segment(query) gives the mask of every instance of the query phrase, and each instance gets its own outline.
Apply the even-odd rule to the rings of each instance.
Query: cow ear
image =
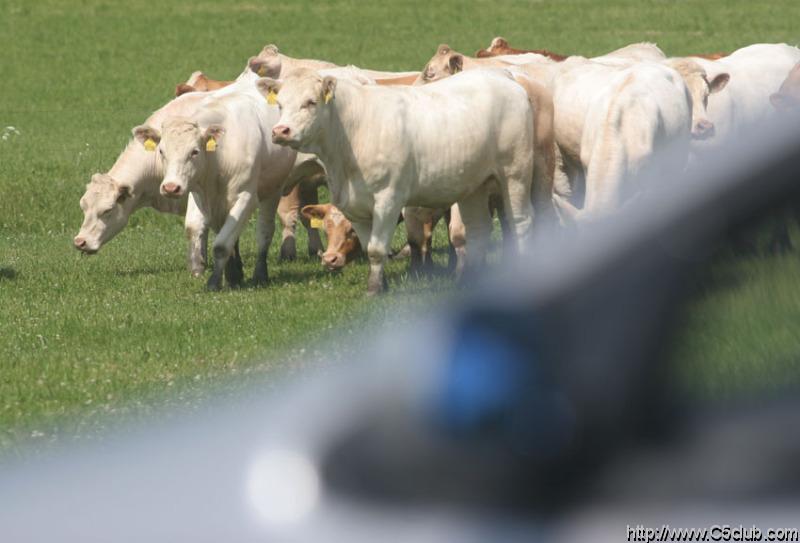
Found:
[[[330,208],[330,204],[318,204],[316,205],[307,205],[303,207],[301,211],[302,215],[308,219],[324,219]]]
[[[451,74],[457,74],[463,70],[463,55],[459,54],[455,54],[450,57],[449,62],[449,66]]]
[[[184,83],[176,86],[175,95],[177,97],[190,92],[196,92],[196,89],[192,86]]]
[[[273,44],[268,44],[262,49],[261,56],[274,56],[279,54],[279,49],[277,45]]]
[[[333,100],[335,96],[335,91],[337,83],[337,79],[331,76],[327,76],[323,78],[322,87],[322,94],[324,101],[326,104]]]
[[[161,133],[156,129],[147,125],[142,125],[134,128],[132,132],[135,139],[141,143],[147,151],[154,151],[161,139]]]
[[[508,48],[508,41],[503,38],[498,36],[493,39],[490,45],[490,49],[507,48]]]
[[[116,185],[117,191],[117,195],[116,202],[121,204],[131,196],[132,192],[130,186],[126,185]]]
[[[727,73],[720,73],[713,78],[709,84],[710,89],[710,93],[715,93],[719,92],[725,88],[728,83],[730,79],[730,75]]]
[[[451,48],[446,44],[440,44],[437,50],[437,54],[440,55],[446,55],[450,53],[451,52]]]
[[[265,77],[256,81],[255,85],[258,90],[267,100],[270,105],[276,105],[277,101],[277,95],[282,87],[282,83],[274,79]]]
[[[771,95],[770,97],[770,101],[772,105],[776,110],[780,111],[784,111],[788,110],[797,105],[800,104],[800,101],[797,101],[790,96],[779,92]]]
[[[224,135],[225,131],[224,126],[217,124],[210,125],[203,131],[202,138],[206,145],[206,152],[215,152],[216,150],[219,139]]]
[[[91,176],[90,183],[98,184],[101,183],[106,180],[107,176],[108,175],[103,173],[97,172],[99,173],[96,173]]]

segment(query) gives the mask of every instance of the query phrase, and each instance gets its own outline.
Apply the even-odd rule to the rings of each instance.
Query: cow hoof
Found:
[[[269,281],[268,276],[265,274],[262,275],[258,274],[253,276],[252,282],[255,287],[263,287],[267,285]]]
[[[206,286],[206,289],[210,292],[218,292],[221,290],[221,286],[219,281],[212,281],[210,279]]]
[[[279,260],[282,261],[292,261],[296,260],[297,256],[296,247],[294,240],[286,239],[282,244],[280,249]]]

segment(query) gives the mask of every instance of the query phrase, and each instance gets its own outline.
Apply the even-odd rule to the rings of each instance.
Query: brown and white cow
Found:
[[[476,51],[475,57],[480,58],[485,58],[506,55],[516,55],[532,53],[544,56],[558,62],[566,60],[567,56],[558,54],[545,49],[540,49],[528,50],[512,48],[504,38],[500,37],[495,37],[488,48]]]
[[[196,71],[191,74],[189,79],[184,83],[177,85],[175,93],[176,97],[189,92],[206,92],[220,89],[228,86],[234,83],[234,81],[227,81],[210,79],[202,71]]]

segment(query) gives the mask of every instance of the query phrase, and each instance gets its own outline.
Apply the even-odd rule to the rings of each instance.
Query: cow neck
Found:
[[[172,202],[160,195],[159,189],[161,174],[156,153],[145,151],[138,142],[132,140],[109,171],[108,175],[117,182],[131,187],[134,194],[138,195],[135,210],[144,207],[152,207],[160,211],[174,211]]]
[[[330,108],[329,117],[326,129],[321,130],[316,142],[312,144],[310,151],[319,156],[325,166],[334,203],[341,204],[341,190],[344,182],[360,175],[360,169],[354,152],[359,124],[359,120],[369,116],[370,101],[366,87],[339,80],[336,87],[334,99],[323,107]]]

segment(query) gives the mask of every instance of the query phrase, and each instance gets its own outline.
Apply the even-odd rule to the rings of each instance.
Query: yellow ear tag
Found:
[[[157,146],[156,142],[153,139],[149,138],[143,144],[145,149],[150,152],[155,151],[155,150]]]
[[[324,100],[325,104],[328,104],[333,98],[332,92],[331,91],[327,91],[324,97]]]
[[[274,90],[270,90],[267,96],[267,101],[269,105],[277,105],[277,95]]]
[[[318,229],[322,229],[324,225],[324,221],[320,219],[315,217],[310,219],[310,224],[311,228]]]
[[[215,139],[210,137],[207,141],[206,146],[206,151],[211,153],[215,152],[217,147],[217,143]]]

